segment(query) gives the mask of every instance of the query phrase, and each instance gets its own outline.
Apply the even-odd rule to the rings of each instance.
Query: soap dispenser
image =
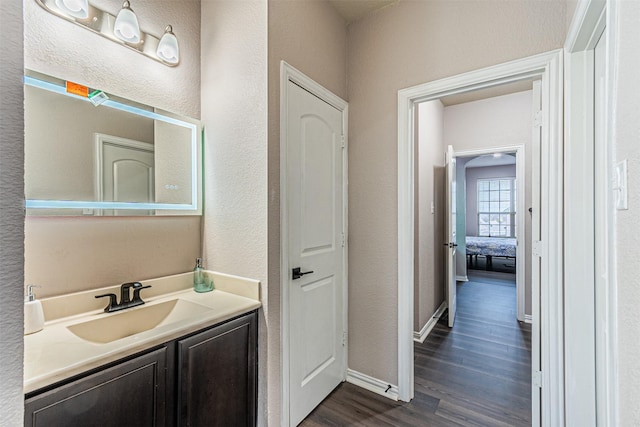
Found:
[[[24,333],[25,335],[37,332],[43,329],[44,325],[44,317],[42,305],[40,301],[36,300],[33,288],[37,286],[31,285],[27,285],[27,294],[25,298],[24,311]]]
[[[193,276],[193,282],[194,290],[199,293],[213,291],[213,282],[207,280],[207,276],[203,270],[202,265],[202,258],[196,258],[196,265],[194,269]]]

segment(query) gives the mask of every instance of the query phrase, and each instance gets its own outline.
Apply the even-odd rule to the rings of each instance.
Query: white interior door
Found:
[[[446,228],[445,257],[447,305],[448,307],[448,326],[453,327],[455,319],[457,299],[456,292],[456,265],[455,258],[457,245],[456,240],[456,162],[453,148],[450,144],[447,148],[445,168],[446,178],[446,203],[445,216]]]
[[[97,199],[104,201],[150,203],[154,202],[154,148],[152,144],[101,134],[96,134],[96,185]],[[102,210],[101,215],[117,215],[121,213],[128,215],[148,215],[151,211],[125,210]]]
[[[104,192],[105,200],[124,202],[131,202],[146,203],[153,202],[153,152],[127,149],[116,145],[106,144],[104,152]]]
[[[289,328],[290,332],[289,363],[290,425],[298,425],[345,377],[346,365],[344,349],[345,325],[343,320],[344,252],[342,112],[293,83],[289,81],[287,129],[288,222],[289,250],[289,270],[281,273],[289,275]]]

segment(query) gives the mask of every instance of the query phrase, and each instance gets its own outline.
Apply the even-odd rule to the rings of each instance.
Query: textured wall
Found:
[[[138,17],[141,29],[158,37],[162,35],[166,25],[171,24],[179,42],[181,60],[178,67],[168,67],[54,15],[39,6],[35,0],[24,0],[25,40],[25,67],[40,72],[91,86],[102,90],[176,113],[196,118],[200,116],[200,0],[137,0],[131,5]],[[119,10],[123,2],[110,0],[91,0],[92,4],[115,15]]]
[[[23,73],[23,28],[21,3],[16,1],[0,1],[0,26],[2,30],[0,37],[0,47],[5,56],[0,63],[0,222],[0,296],[0,367],[0,423],[9,426],[23,425],[23,252],[23,225],[24,221],[23,202],[23,158],[24,150],[22,77]]]
[[[445,240],[444,223],[444,188],[440,187],[444,180],[444,109],[442,103],[438,100],[419,104],[418,111],[417,153],[418,163],[416,168],[418,197],[416,203],[418,207],[418,225],[415,231],[418,248],[416,252],[415,261],[418,265],[418,275],[413,279],[417,282],[414,290],[414,330],[419,331],[433,315],[444,299],[444,253],[442,244]],[[435,209],[433,215],[431,211],[432,202]]]
[[[435,0],[431,1],[401,1],[351,24],[348,31],[348,95],[350,104],[349,161],[350,256],[349,261],[350,299],[350,368],[397,385],[397,104],[397,90],[414,85],[562,47],[565,38],[566,4],[564,0],[537,1],[519,0],[506,2],[498,0],[456,1]]]
[[[616,161],[628,160],[629,210],[616,212],[617,287],[618,321],[618,340],[619,402],[620,426],[640,425],[640,364],[638,356],[640,352],[640,341],[637,334],[640,329],[640,281],[637,269],[640,235],[638,220],[640,213],[640,100],[640,83],[637,70],[640,65],[640,51],[637,44],[640,39],[640,1],[619,1],[619,10],[617,80],[616,102],[614,107],[617,113],[614,126],[616,134]]]
[[[228,1],[202,0],[202,116],[205,127],[205,222],[204,245],[205,266],[212,269],[257,279],[262,282],[261,296],[263,304],[259,326],[259,425],[266,425],[267,411],[267,337],[278,336],[279,330],[266,320],[271,311],[267,301],[267,65],[266,29],[267,5],[264,0]],[[279,408],[279,400],[273,403],[269,399],[269,408]],[[278,397],[277,387],[272,396]]]
[[[280,425],[280,420],[280,271],[280,162],[279,129],[280,111],[280,61],[284,60],[342,98],[346,100],[346,23],[326,0],[297,1],[293,0],[269,0],[268,8],[269,113],[269,155],[268,185],[269,197],[268,241],[269,271],[269,307],[268,322],[270,326],[269,345],[269,425]]]
[[[35,0],[24,0],[24,20],[25,68],[75,81],[173,112],[198,118],[200,114],[200,8],[199,0],[169,1],[137,0],[133,7],[140,21],[141,29],[159,36],[167,24],[172,24],[180,43],[181,62],[178,67],[170,68],[51,14],[38,5]],[[25,252],[27,276],[34,282],[43,286],[38,295],[45,296],[115,284],[124,281],[142,279],[187,271],[193,267],[194,259],[200,252],[200,217],[154,218],[29,218],[26,222]],[[98,0],[92,3],[116,14],[120,5],[114,1]]]

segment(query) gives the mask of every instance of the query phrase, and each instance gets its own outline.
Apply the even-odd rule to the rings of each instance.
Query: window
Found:
[[[498,179],[481,179],[477,181],[478,209],[478,236],[497,237],[515,237],[515,212],[516,199],[515,178],[502,178]]]

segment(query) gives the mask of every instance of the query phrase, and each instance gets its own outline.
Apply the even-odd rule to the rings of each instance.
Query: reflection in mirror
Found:
[[[29,71],[25,77],[25,180],[26,206],[30,215],[92,215],[97,216],[130,215],[167,215],[200,214],[201,173],[200,168],[201,135],[199,122],[78,85],[68,85],[65,81]]]

